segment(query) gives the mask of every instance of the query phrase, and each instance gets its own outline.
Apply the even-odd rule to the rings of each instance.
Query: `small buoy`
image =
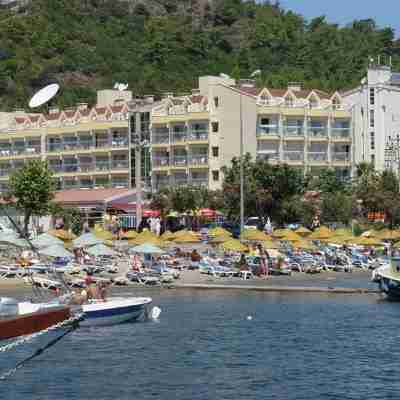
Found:
[[[253,318],[250,314],[248,317],[247,315],[247,320],[252,320]]]
[[[161,309],[158,307],[156,306],[152,308],[151,313],[151,319],[154,320],[158,320],[159,317],[161,313]]]

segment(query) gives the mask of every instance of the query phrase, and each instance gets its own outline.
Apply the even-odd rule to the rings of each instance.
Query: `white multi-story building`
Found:
[[[366,77],[362,79],[360,86],[342,94],[344,102],[348,104],[352,112],[354,128],[354,160],[355,164],[366,161],[373,164],[378,171],[390,167],[399,169],[398,151],[394,151],[397,143],[397,149],[400,139],[400,73],[393,73],[390,66],[382,65],[371,62],[368,69]]]

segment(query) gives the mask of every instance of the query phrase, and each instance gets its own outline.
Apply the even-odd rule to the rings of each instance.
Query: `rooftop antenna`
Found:
[[[41,89],[33,95],[29,102],[29,107],[32,108],[36,108],[48,102],[56,95],[60,88],[61,87],[57,84],[50,84]]]

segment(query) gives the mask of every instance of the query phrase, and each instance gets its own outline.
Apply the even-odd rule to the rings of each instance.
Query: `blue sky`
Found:
[[[355,19],[361,19],[374,18],[378,25],[382,27],[386,26],[390,26],[395,29],[396,37],[400,37],[400,1],[398,0],[306,0],[281,0],[280,3],[285,9],[289,9],[301,14],[308,19],[318,16],[325,15],[328,21],[334,23],[345,24],[350,22]]]

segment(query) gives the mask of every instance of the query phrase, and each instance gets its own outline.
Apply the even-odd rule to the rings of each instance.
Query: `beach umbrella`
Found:
[[[183,237],[188,237],[190,236],[196,238],[200,238],[201,236],[201,235],[195,232],[189,230],[183,229],[185,230],[181,230],[174,233],[173,236],[172,240],[174,240]]]
[[[130,230],[126,232],[124,232],[121,236],[121,238],[128,239],[133,239],[137,237],[138,235],[138,233],[134,230]]]
[[[277,229],[272,232],[272,236],[279,238],[284,236],[291,232],[294,232],[290,229]]]
[[[256,229],[246,229],[241,233],[240,238],[241,240],[254,241],[262,241],[271,240],[271,237],[267,235],[263,232]]]
[[[219,244],[223,243],[232,239],[230,236],[224,235],[219,235],[221,236],[217,236],[208,241],[209,244]]]
[[[64,241],[69,241],[73,240],[77,238],[77,236],[71,232],[69,232],[64,229],[52,229],[47,232],[47,233],[55,237]]]
[[[45,247],[39,250],[39,254],[47,256],[49,257],[68,258],[72,258],[73,254],[64,248],[64,246],[59,244],[56,244]]]
[[[349,241],[357,239],[350,235],[348,236],[342,236],[338,235],[340,236],[334,236],[330,238],[326,239],[321,239],[321,242],[334,244],[341,245],[346,245]]]
[[[170,240],[172,240],[174,236],[174,234],[168,230],[164,232],[160,237],[163,241]]]
[[[308,250],[315,250],[318,248],[309,241],[304,240],[300,240],[298,241],[294,241],[291,243],[293,248],[297,249]]]
[[[324,226],[320,226],[322,227],[316,229],[313,233],[308,236],[307,239],[311,240],[315,240],[328,239],[334,236],[334,234],[331,230]]]
[[[378,235],[379,231],[372,229],[367,231],[366,231],[361,234],[362,237],[376,237]]]
[[[217,237],[218,236],[232,236],[232,233],[225,229],[221,227],[216,227],[214,228],[213,228],[208,231],[208,235],[211,236]]]
[[[381,240],[373,238],[363,237],[358,237],[348,241],[348,243],[364,246],[381,246],[382,244]]]
[[[73,241],[73,245],[75,248],[79,248],[86,247],[98,244],[103,243],[103,241],[95,236],[93,233],[89,232],[83,234]]]
[[[263,248],[268,250],[271,249],[279,249],[279,245],[276,243],[270,240],[269,240],[261,243]]]
[[[138,236],[137,238],[129,240],[128,243],[131,245],[135,245],[135,246],[144,244],[145,243],[150,243],[156,246],[161,247],[165,246],[165,244],[161,239],[156,236],[148,237],[143,236],[141,237]]]
[[[374,237],[377,239],[384,240],[396,240],[400,239],[400,232],[395,230],[386,229],[382,229],[384,230],[378,232]]]
[[[351,237],[352,235],[352,231],[350,229],[344,228],[340,228],[333,231],[334,238],[335,237]]]
[[[47,233],[43,233],[36,238],[31,241],[34,246],[38,248],[45,247],[58,244],[58,245],[63,246],[64,244],[65,243],[61,240]]]
[[[153,254],[161,254],[165,253],[163,250],[156,246],[150,243],[144,243],[144,244],[130,248],[129,251],[130,253],[134,253]]]
[[[294,231],[296,233],[302,236],[306,236],[312,233],[312,231],[310,231],[310,230],[306,228],[301,226],[302,227],[300,227]]]
[[[303,240],[303,237],[296,233],[292,231],[289,232],[288,232],[283,236],[282,236],[278,239],[281,241],[291,241],[289,242],[295,241],[299,241]]]
[[[100,256],[113,256],[117,253],[109,247],[101,243],[99,243],[86,249],[85,252],[93,256],[99,257]]]
[[[239,240],[235,239],[230,239],[230,240],[221,244],[221,248],[226,251],[243,252],[244,252],[248,251],[248,247],[241,243]]]
[[[202,241],[198,235],[194,235],[190,233],[185,234],[187,235],[181,235],[173,239],[173,242],[178,243],[198,243]]]

